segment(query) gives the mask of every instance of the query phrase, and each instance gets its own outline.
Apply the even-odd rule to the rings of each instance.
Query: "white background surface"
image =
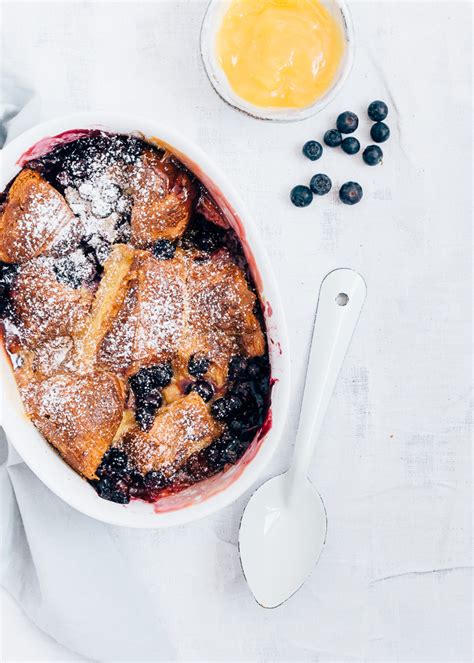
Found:
[[[266,124],[247,118],[224,105],[209,86],[199,59],[198,36],[205,2],[110,3],[106,2],[8,3],[3,3],[3,64],[33,91],[41,119],[76,110],[117,110],[155,116],[186,133],[204,148],[233,181],[258,222],[276,270],[289,323],[295,393],[286,435],[266,476],[285,468],[290,456],[317,293],[323,274],[337,266],[350,266],[364,274],[369,289],[367,302],[332,401],[310,476],[323,494],[329,515],[328,541],[318,566],[305,587],[280,614],[255,612],[238,639],[253,646],[237,649],[203,617],[202,629],[184,609],[178,658],[190,660],[258,660],[465,662],[472,660],[472,556],[470,542],[472,510],[472,464],[469,420],[471,301],[470,193],[471,9],[468,3],[355,2],[352,6],[358,46],[354,71],[340,96],[316,118],[292,125]],[[392,139],[383,146],[385,157],[382,167],[368,168],[360,159],[327,149],[317,165],[302,158],[300,147],[309,138],[320,139],[340,111],[350,109],[360,114],[360,142],[370,143],[365,108],[374,97],[387,100]],[[4,592],[2,596],[3,660],[79,660],[36,629]],[[235,544],[243,500],[214,518],[229,540],[215,543],[215,582],[227,581],[227,591],[237,593],[228,615],[229,623],[248,607]],[[306,182],[314,172],[327,172],[335,184],[332,194],[303,210],[293,208],[287,198],[292,185]],[[337,203],[337,188],[348,179],[360,181],[365,193],[362,203],[353,208]],[[206,647],[199,639],[200,631],[206,635]]]

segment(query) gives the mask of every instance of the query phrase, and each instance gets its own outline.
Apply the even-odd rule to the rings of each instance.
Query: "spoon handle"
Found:
[[[292,479],[306,474],[337,378],[366,297],[366,283],[357,272],[347,268],[341,268],[328,273],[321,284],[306,376],[304,393],[298,426],[293,463],[291,471]]]

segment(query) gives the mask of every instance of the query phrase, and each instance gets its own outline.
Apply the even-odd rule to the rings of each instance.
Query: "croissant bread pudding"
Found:
[[[100,497],[123,504],[135,497],[152,502],[226,469],[241,457],[265,422],[270,403],[270,363],[261,304],[240,241],[203,185],[169,152],[137,136],[112,134],[94,130],[28,162],[0,196],[0,306],[2,338],[11,361],[27,415],[64,460],[93,486]]]

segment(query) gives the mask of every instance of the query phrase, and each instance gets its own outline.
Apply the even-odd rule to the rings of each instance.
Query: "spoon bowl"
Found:
[[[269,608],[277,607],[298,590],[306,579],[320,555],[326,539],[327,525],[326,510],[321,496],[306,477],[289,494],[290,480],[290,473],[286,472],[269,480],[255,492],[250,500],[242,518],[239,541],[242,569],[256,600],[262,607]],[[274,580],[278,574],[278,583]]]

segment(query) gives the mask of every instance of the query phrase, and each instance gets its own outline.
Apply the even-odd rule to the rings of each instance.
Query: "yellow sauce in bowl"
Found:
[[[224,16],[216,37],[216,53],[219,64],[226,76],[233,91],[244,100],[255,106],[266,108],[304,108],[314,103],[327,92],[335,80],[345,52],[344,35],[338,22],[319,0],[233,0]]]

